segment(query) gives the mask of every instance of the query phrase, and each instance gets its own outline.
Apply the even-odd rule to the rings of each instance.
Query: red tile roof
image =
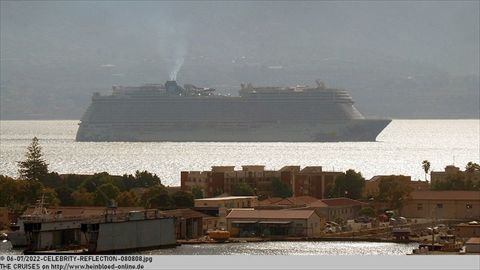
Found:
[[[480,201],[480,191],[414,191],[410,193],[410,198],[414,200],[461,200]]]
[[[295,197],[290,197],[286,198],[274,197],[258,202],[260,206],[268,206],[272,205],[285,206],[302,205],[306,205],[316,201],[318,201],[318,199],[310,196],[299,196]]]
[[[272,198],[268,198],[264,200],[258,202],[258,205],[261,206],[268,206],[280,201],[284,199],[280,197],[270,197]]]
[[[282,200],[275,203],[273,204],[280,205],[306,205],[313,202],[318,201],[318,199],[310,196],[299,196],[295,197],[292,197],[286,198]]]
[[[365,205],[367,204],[356,200],[355,200],[348,198],[343,197],[339,198],[335,198],[327,199],[320,200],[324,203],[329,207],[333,207],[342,206],[346,207],[349,206],[360,206]]]
[[[466,242],[466,244],[475,244],[479,245],[480,243],[480,237],[471,237],[473,238],[469,238]]]
[[[311,215],[315,214],[314,210],[262,210],[240,209],[232,209],[230,213],[227,215],[227,219],[308,219]]]
[[[328,207],[329,206],[325,203],[321,201],[323,200],[318,200],[309,204],[308,205],[309,207],[318,208]]]

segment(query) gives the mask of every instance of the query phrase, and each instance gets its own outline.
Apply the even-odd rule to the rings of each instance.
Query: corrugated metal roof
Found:
[[[311,215],[315,214],[314,210],[262,210],[232,209],[230,213],[227,216],[228,219],[242,218],[251,219],[308,219]]]
[[[193,218],[199,218],[208,217],[208,215],[202,213],[188,208],[184,208],[182,209],[178,209],[162,211],[161,213],[162,213],[167,216],[174,217]]]
[[[97,215],[101,215],[105,214],[107,207],[72,207],[61,206],[57,207],[48,207],[47,210],[50,215],[55,215],[56,213],[61,211],[62,216],[65,217],[77,216],[79,217]],[[142,207],[119,207],[114,210],[118,213],[127,213],[131,211],[142,211],[146,209]],[[29,207],[22,215],[30,215],[34,214],[35,207]]]
[[[335,198],[327,199],[320,200],[328,206],[330,207],[343,206],[352,206],[365,205],[367,204],[356,200],[355,200],[348,198],[343,197],[339,198]]]
[[[199,199],[195,199],[195,201],[223,201],[227,200],[244,199],[253,199],[258,197],[256,196],[229,196],[225,197],[217,197],[207,198]]]

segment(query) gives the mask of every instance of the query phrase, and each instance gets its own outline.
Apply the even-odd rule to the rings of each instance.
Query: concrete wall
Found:
[[[413,218],[426,218],[449,219],[476,219],[480,218],[480,199],[475,201],[463,200],[460,198],[457,200],[410,200],[406,201],[400,212],[402,216]],[[472,206],[471,208],[467,208],[467,204]]]
[[[176,243],[174,218],[166,218],[164,219],[156,219],[135,221],[112,223],[100,223],[99,234],[96,250],[98,252],[103,252],[113,250],[121,250],[153,247],[167,245],[172,245]]]
[[[464,238],[476,237],[480,237],[480,225],[472,225],[464,224],[460,224],[456,226],[455,227],[455,234],[457,237]]]
[[[324,222],[318,215],[314,214],[307,219],[293,219],[289,220],[283,219],[264,219],[260,218],[260,219],[253,218],[251,219],[247,218],[241,219],[236,218],[227,220],[227,227],[232,235],[238,235],[238,229],[232,225],[232,221],[236,221],[240,220],[245,221],[254,221],[258,222],[265,221],[289,221],[293,222],[289,224],[288,235],[291,236],[298,236],[317,237],[321,234],[324,224]]]
[[[9,214],[9,209],[6,207],[0,207],[0,229],[4,227],[8,227],[9,223],[10,225]]]
[[[196,207],[216,207],[221,208],[219,207],[232,208],[250,208],[258,206],[258,199],[257,197],[253,197],[251,198],[245,198],[225,199],[221,199],[221,198],[214,200],[196,199],[194,203],[195,208]]]

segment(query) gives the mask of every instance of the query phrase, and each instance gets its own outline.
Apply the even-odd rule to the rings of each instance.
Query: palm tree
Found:
[[[430,166],[431,166],[430,162],[428,160],[424,160],[422,163],[422,167],[425,173],[425,180],[427,180],[427,175],[430,170]]]
[[[480,165],[476,163],[470,161],[466,166],[466,172],[470,173],[474,173],[476,171],[480,171]]]

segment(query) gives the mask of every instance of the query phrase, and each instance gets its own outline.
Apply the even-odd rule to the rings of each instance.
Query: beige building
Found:
[[[430,190],[430,186],[429,182],[425,181],[418,180],[416,181],[412,181],[410,176],[398,175],[378,175],[373,177],[369,180],[365,181],[365,185],[362,196],[365,198],[375,197],[378,196],[379,190],[379,185],[382,180],[387,179],[392,179],[400,184],[405,186],[409,186],[411,191],[426,191]]]
[[[471,172],[461,171],[460,168],[453,165],[449,165],[445,167],[444,171],[433,171],[430,173],[431,181],[431,185],[434,186],[439,182],[443,182],[447,180],[449,176],[457,174],[461,174],[466,178],[464,179],[469,179],[474,183],[478,185],[479,183],[480,185],[480,172],[478,171]]]
[[[244,183],[249,185],[254,191],[256,195],[263,198],[272,197],[272,184],[274,180],[278,180],[289,186],[294,196],[312,196],[318,198],[324,198],[327,188],[334,184],[336,178],[341,172],[324,171],[321,166],[309,166],[302,168],[299,166],[286,166],[278,170],[265,170],[265,166],[261,165],[244,165],[241,170],[235,170],[235,166],[212,166],[211,171],[185,171],[181,172],[181,190],[190,192],[194,187],[200,188],[206,197],[212,197],[223,193],[232,194],[232,186],[239,183]]]
[[[476,237],[480,237],[480,224],[476,224],[460,223],[455,226],[455,234],[457,237],[464,238]]]
[[[208,216],[202,213],[187,208],[183,209],[177,209],[162,211],[163,214],[168,217],[175,217],[176,237],[178,239],[194,239],[203,236],[204,232],[203,228],[204,218],[208,218]]]
[[[348,198],[332,198],[330,199],[325,199],[321,200],[312,203],[307,206],[311,209],[315,209],[320,215],[325,217],[329,221],[335,221],[339,219],[345,221],[354,219],[359,216],[359,213],[362,208],[368,206],[368,204],[355,200]]]
[[[366,203],[348,198],[333,198],[320,200],[316,198],[308,196],[300,196],[298,197],[292,197],[283,199],[281,198],[270,198],[259,202],[259,205],[258,209],[307,209],[314,210],[321,217],[326,219],[326,221],[334,221],[340,219],[344,221],[354,219],[359,216],[359,213],[362,208],[369,205]]]
[[[425,218],[448,219],[464,219],[471,220],[480,218],[480,191],[415,191],[410,193],[410,198],[405,201],[401,210],[400,215],[411,218]]]
[[[222,207],[230,209],[231,208],[252,208],[258,206],[258,196],[229,196],[227,197],[216,197],[212,198],[194,199],[194,207],[197,208],[222,208]]]
[[[476,254],[480,254],[480,237],[472,237],[465,242],[465,250],[467,254],[471,253]]]
[[[314,210],[265,210],[243,209],[232,209],[227,216],[227,227],[232,236],[249,237],[255,236],[258,237],[286,237],[290,236],[303,237],[320,237],[325,221],[316,214]]]

